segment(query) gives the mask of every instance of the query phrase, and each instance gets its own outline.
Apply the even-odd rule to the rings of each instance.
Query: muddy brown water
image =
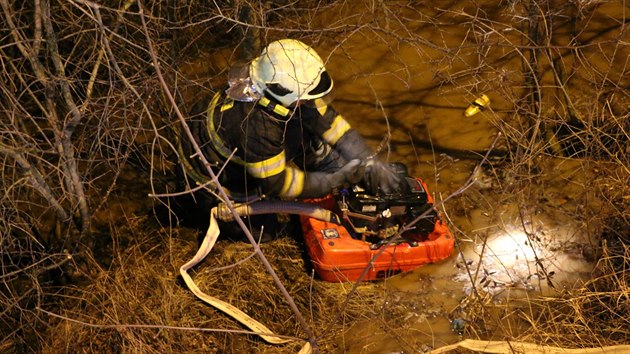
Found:
[[[408,310],[404,317],[406,333],[396,338],[376,320],[357,323],[339,338],[340,351],[351,353],[398,353],[409,343],[423,343],[419,350],[439,347],[464,339],[458,331],[468,321],[464,301],[474,292],[491,298],[493,302],[518,304],[519,300],[542,296],[553,296],[560,290],[573,287],[590,277],[597,242],[595,232],[581,216],[586,214],[583,208],[598,208],[597,202],[584,206],[591,174],[580,162],[562,158],[548,158],[535,161],[541,172],[529,186],[533,191],[521,194],[510,180],[518,181],[516,176],[498,176],[491,160],[475,176],[475,183],[459,197],[451,200],[440,207],[458,240],[455,253],[447,260],[381,281],[383,289],[393,294],[389,304],[404,303]],[[327,63],[327,68],[335,82],[335,106],[353,126],[376,148],[390,128],[390,145],[380,153],[382,158],[406,163],[413,175],[424,179],[438,202],[466,184],[481,159],[479,154],[489,150],[498,132],[497,127],[501,121],[510,119],[513,107],[504,92],[495,92],[497,82],[449,82],[438,85],[435,77],[469,70],[482,61],[487,63],[506,55],[506,48],[488,46],[483,56],[463,48],[458,60],[448,61],[440,50],[411,43],[392,43],[361,32],[347,38],[341,46],[327,47],[324,43],[316,47]],[[454,48],[467,43],[463,32],[446,22],[439,27],[440,47]],[[487,110],[471,117],[463,115],[467,105],[482,94],[487,94],[492,100]],[[504,324],[497,316],[494,333],[486,334],[487,338],[500,338],[511,331],[518,331],[518,326],[507,320]],[[436,26],[419,26],[413,29],[420,38],[434,38]],[[498,72],[511,75],[519,70],[521,64],[517,61],[504,63]],[[521,88],[513,86],[513,94],[520,95]],[[603,17],[620,9],[600,12]],[[496,36],[499,32],[487,32],[486,36]],[[496,150],[505,148],[498,144]]]
[[[399,353],[411,343],[418,350],[435,348],[463,340],[456,327],[467,322],[466,307],[461,312],[464,300],[474,291],[489,295],[496,303],[505,302],[518,306],[518,300],[541,296],[553,296],[560,290],[572,287],[589,278],[593,265],[592,251],[597,242],[577,211],[588,182],[588,174],[580,175],[581,163],[565,159],[539,162],[545,172],[538,182],[536,196],[545,195],[544,202],[537,196],[528,202],[509,194],[509,178],[498,185],[492,172],[485,168],[477,176],[475,184],[460,198],[449,201],[442,208],[458,240],[458,246],[454,255],[448,260],[393,277],[383,282],[383,287],[395,294],[390,301],[407,304],[409,310],[404,317],[406,334],[394,334],[378,321],[368,321],[356,324],[338,341],[346,353]],[[350,123],[376,146],[387,130],[386,117],[391,129],[390,160],[402,161],[408,165],[412,174],[425,180],[438,201],[464,185],[481,159],[470,153],[489,149],[497,134],[496,121],[506,118],[511,105],[495,92],[485,90],[484,85],[435,87],[436,66],[428,63],[440,53],[415,51],[412,46],[401,44],[394,49],[388,44],[351,38],[344,47],[348,52],[342,53],[361,60],[357,63],[330,55],[329,70],[336,81],[336,105]],[[487,94],[491,100],[490,110],[466,118],[463,113],[469,103],[482,94]],[[486,338],[501,338],[510,331],[518,332],[518,327],[507,318],[504,323],[496,316],[493,333],[485,334]],[[458,32],[442,32],[447,42],[455,46],[461,43]],[[443,70],[456,71],[469,64],[455,64]],[[501,50],[489,49],[488,57],[502,54]],[[413,102],[405,105],[387,104],[400,101]],[[353,104],[353,98],[369,104]],[[369,77],[351,73],[370,73]],[[533,234],[538,240],[530,240]]]
[[[412,345],[418,350],[434,348],[464,339],[456,330],[459,323],[467,324],[466,310],[461,303],[473,292],[473,281],[478,292],[491,295],[495,302],[507,302],[518,308],[518,300],[541,296],[552,296],[563,289],[570,288],[589,278],[593,265],[592,251],[597,243],[592,232],[579,217],[579,204],[588,184],[588,176],[575,174],[582,169],[579,162],[559,159],[544,162],[545,176],[541,178],[537,192],[548,196],[542,204],[537,197],[526,204],[502,193],[502,188],[493,182],[494,177],[486,170],[479,175],[469,194],[465,210],[458,206],[463,198],[448,201],[443,208],[457,236],[458,246],[454,255],[446,261],[388,279],[382,285],[396,294],[392,302],[418,305],[404,317],[407,338],[398,338],[375,320],[357,324],[339,340],[347,353],[396,353],[410,347],[404,343],[423,343]],[[384,116],[389,119],[393,143],[388,158],[405,162],[415,176],[425,179],[438,201],[465,184],[481,158],[471,159],[457,152],[486,151],[497,134],[495,120],[505,118],[504,109],[511,106],[494,92],[460,87],[434,88],[435,67],[427,64],[427,58],[403,44],[394,55],[386,44],[356,42],[348,45],[362,61],[363,70],[376,74],[367,78],[344,78],[338,63],[342,61],[331,59],[330,71],[337,79],[337,97],[360,97],[377,101],[383,96],[418,103],[400,107],[384,105],[383,111],[352,106],[345,117],[376,146],[386,128]],[[492,99],[491,110],[468,118],[463,113],[470,101],[484,93]],[[506,319],[503,324],[498,315],[494,321],[494,333],[485,334],[487,338],[501,338],[510,332],[518,333],[518,325]],[[412,63],[413,74],[403,78],[397,76],[391,60],[369,60],[386,57],[388,52],[405,63]],[[338,99],[341,111],[351,104]],[[528,234],[538,237],[537,241],[528,239]],[[458,39],[446,37],[456,43]],[[435,149],[427,148],[432,143]]]
[[[413,271],[384,280],[382,286],[393,294],[390,306],[403,303],[408,311],[404,318],[407,338],[394,338],[391,331],[384,330],[378,321],[369,321],[357,324],[344,336],[343,345],[347,353],[396,353],[409,348],[408,343],[415,343],[414,348],[427,350],[454,343],[467,337],[460,333],[468,323],[471,309],[465,306],[473,291],[503,308],[525,308],[528,299],[544,296],[555,296],[558,292],[578,285],[589,278],[594,265],[592,252],[596,244],[580,220],[575,220],[553,207],[540,205],[528,209],[525,222],[521,211],[522,206],[509,202],[502,202],[496,193],[486,193],[488,198],[497,197],[487,205],[466,208],[466,216],[451,210],[451,202],[444,205],[444,216],[449,218],[457,239],[457,245],[454,255],[442,262],[421,267]],[[483,337],[501,339],[506,335],[513,335],[519,331],[519,321],[496,313],[487,318],[494,333],[484,333]],[[470,163],[452,163],[448,168],[452,178],[440,181],[445,185],[453,182],[458,186],[468,178]],[[566,189],[559,195],[572,195]],[[531,240],[531,234],[535,234],[538,240]]]

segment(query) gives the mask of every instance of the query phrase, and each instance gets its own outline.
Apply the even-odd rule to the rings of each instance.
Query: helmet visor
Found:
[[[331,90],[333,85],[332,80],[330,76],[327,71],[322,71],[320,75],[320,79],[316,87],[315,87],[311,90],[308,92],[308,96],[321,96],[325,95]]]

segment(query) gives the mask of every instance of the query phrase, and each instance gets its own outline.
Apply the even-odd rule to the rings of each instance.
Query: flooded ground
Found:
[[[568,200],[580,198],[571,194],[572,187],[559,188],[553,194],[560,199],[519,204],[513,195],[504,195],[483,185],[484,176],[479,176],[481,181],[472,187],[462,206],[452,206],[462,199],[444,205],[445,214],[457,236],[456,253],[447,261],[422,267],[414,271],[393,277],[383,282],[383,287],[391,292],[391,298],[383,307],[404,306],[406,314],[404,319],[407,338],[392,338],[392,332],[372,321],[355,325],[361,329],[349,330],[345,347],[348,353],[381,353],[398,352],[410,346],[427,350],[456,342],[467,337],[462,335],[471,320],[478,321],[477,315],[469,319],[472,309],[467,305],[472,296],[481,297],[503,309],[501,313],[487,314],[485,326],[490,332],[482,334],[486,338],[500,339],[518,333],[520,326],[526,326],[518,317],[519,309],[527,309],[527,300],[545,296],[555,296],[582,283],[591,277],[598,242],[588,230],[588,226],[569,212],[573,207]],[[462,173],[457,180],[441,179],[444,185],[464,182],[466,173]],[[447,168],[457,168],[458,163],[454,163]],[[567,171],[560,171],[561,175],[567,176]],[[552,181],[547,187],[554,190]]]
[[[412,347],[422,351],[459,341],[469,321],[466,301],[474,293],[504,307],[502,314],[488,314],[485,338],[500,338],[518,332],[520,324],[515,315],[527,303],[519,301],[544,296],[554,296],[590,278],[596,257],[598,224],[590,223],[589,216],[601,205],[588,186],[596,173],[579,161],[557,157],[541,157],[530,162],[531,179],[526,188],[521,176],[511,175],[512,171],[492,157],[506,155],[505,140],[500,139],[489,159],[474,176],[474,184],[461,195],[440,207],[456,235],[457,251],[449,260],[388,279],[382,286],[392,293],[383,308],[405,307],[403,331],[387,328],[386,323],[372,320],[358,323],[343,336],[342,346],[347,353],[397,353]],[[410,44],[368,40],[359,34],[350,38],[330,55],[329,71],[336,80],[336,104],[347,119],[376,147],[389,128],[392,134],[388,159],[407,163],[412,174],[425,180],[438,201],[464,186],[499,132],[498,127],[513,119],[513,107],[497,84],[498,77],[486,76],[487,82],[457,81],[436,86],[436,78],[452,75],[470,70],[481,63],[499,62],[506,53],[503,48],[489,46],[482,57],[466,49],[467,34],[443,23],[439,28],[430,26],[414,28],[422,38],[432,38],[439,31],[442,49],[457,48],[462,51],[461,61],[447,61],[443,52],[423,47],[423,52]],[[471,117],[463,115],[467,105],[482,94],[487,94],[492,101],[487,110]],[[517,78],[509,72],[520,65],[505,63],[496,71],[507,76],[502,79],[515,83],[511,90],[518,91]],[[487,31],[486,40],[500,32]]]

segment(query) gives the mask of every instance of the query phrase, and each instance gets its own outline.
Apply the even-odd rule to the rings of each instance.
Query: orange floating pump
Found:
[[[433,206],[433,199],[428,192],[426,184],[421,179],[408,176],[406,167],[399,163],[389,164],[402,177],[403,183],[400,193],[393,195],[372,195],[358,185],[341,191],[325,198],[309,201],[334,212],[341,216],[341,224],[322,221],[306,216],[300,216],[307,250],[316,273],[323,280],[331,282],[356,281],[365,272],[364,280],[376,280],[412,270],[425,264],[438,262],[450,257],[454,250],[454,238],[446,224],[442,221]]]

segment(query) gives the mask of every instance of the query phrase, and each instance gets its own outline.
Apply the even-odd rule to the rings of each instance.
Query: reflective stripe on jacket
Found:
[[[294,110],[282,106],[265,98],[253,103],[234,101],[217,92],[210,100],[207,99],[194,107],[188,123],[205,156],[214,163],[214,172],[222,172],[219,176],[222,185],[235,193],[244,193],[255,190],[267,196],[275,196],[287,198],[299,197],[304,187],[305,171],[312,171],[324,150],[320,148],[323,142],[333,147],[350,129],[349,123],[330,106],[315,108],[303,106]],[[195,171],[195,175],[208,176],[195,157],[187,159],[186,167]],[[193,155],[191,144],[183,144],[182,155],[188,157]]]

